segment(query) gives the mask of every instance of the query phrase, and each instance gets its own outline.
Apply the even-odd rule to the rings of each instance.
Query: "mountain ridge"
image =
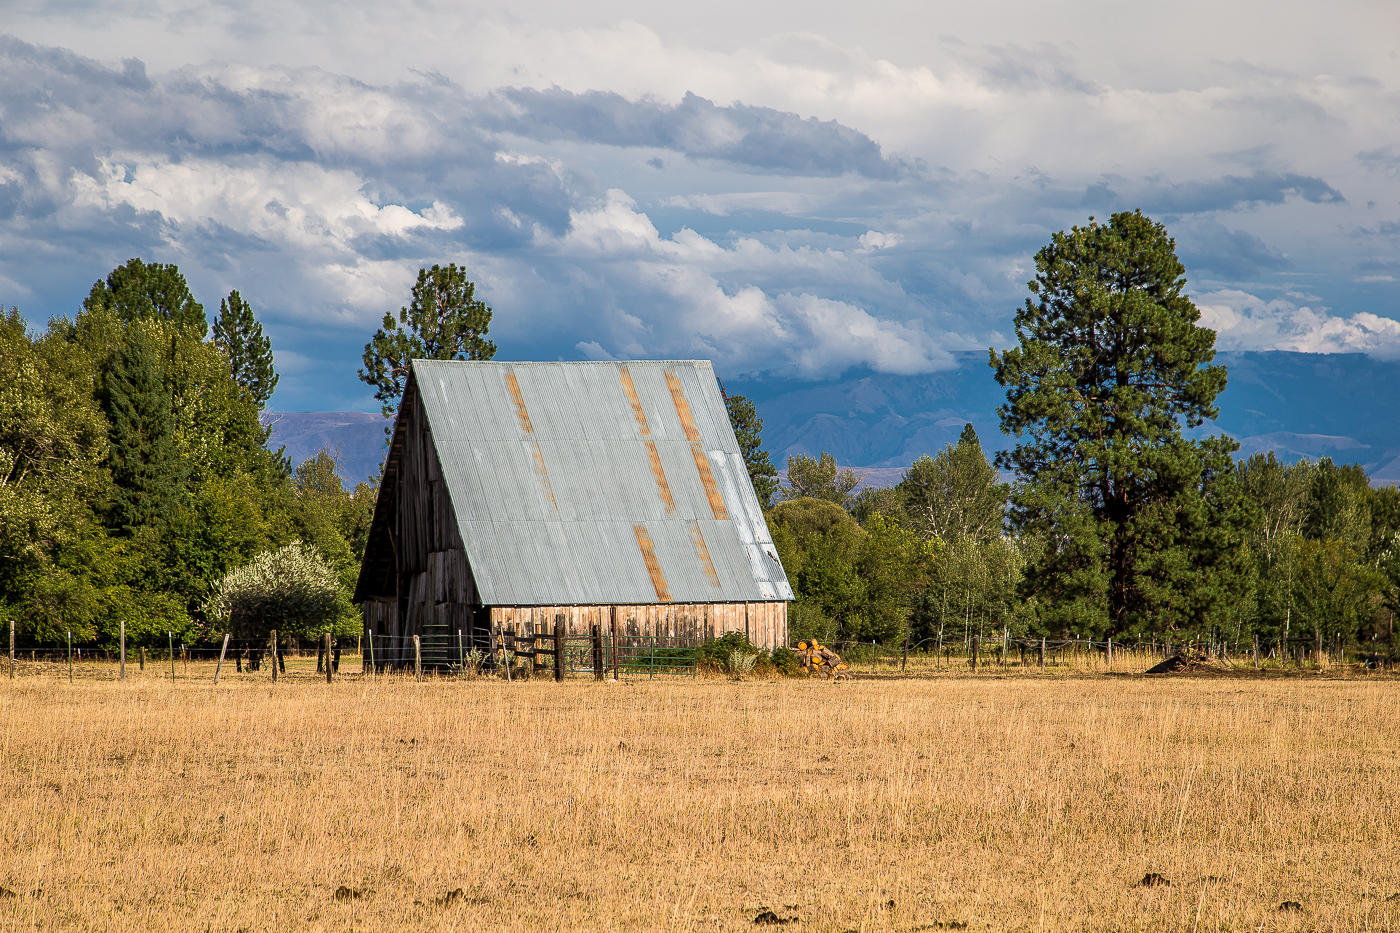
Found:
[[[872,484],[887,481],[918,458],[955,442],[964,425],[971,422],[989,453],[1010,447],[1011,439],[1001,433],[995,409],[1006,399],[982,353],[956,353],[956,368],[908,377],[857,370],[828,381],[804,382],[766,372],[740,374],[723,380],[727,392],[750,397],[764,421],[764,441],[775,465],[783,469],[789,456],[832,453],[841,464],[869,471]],[[1272,449],[1284,461],[1330,456],[1337,462],[1362,464],[1376,483],[1400,483],[1400,412],[1393,400],[1400,397],[1400,361],[1378,359],[1362,354],[1312,354],[1287,351],[1221,351],[1216,360],[1229,368],[1229,383],[1217,402],[1221,417],[1190,434],[1228,433],[1241,443],[1240,458]],[[270,447],[284,446],[294,466],[324,448],[340,452],[342,478],[352,484],[377,474],[384,454],[384,418],[376,412],[266,412],[264,421],[273,425]]]

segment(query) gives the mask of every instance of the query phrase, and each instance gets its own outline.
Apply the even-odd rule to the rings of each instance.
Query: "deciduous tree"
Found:
[[[906,512],[923,537],[936,537],[948,541],[966,536],[982,539],[999,535],[1003,528],[1008,487],[999,482],[998,473],[983,453],[974,428],[970,423],[965,425],[957,444],[947,446],[934,457],[922,456],[904,474],[900,486]]]
[[[862,481],[862,477],[849,468],[839,468],[832,454],[824,452],[818,458],[802,455],[788,457],[787,479],[788,485],[780,490],[783,499],[813,498],[831,501],[845,509],[851,504],[853,491]]]

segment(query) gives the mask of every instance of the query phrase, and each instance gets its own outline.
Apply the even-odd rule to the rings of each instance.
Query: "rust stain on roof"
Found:
[[[654,442],[649,440],[645,442],[652,471],[667,515],[675,515],[675,503],[659,457],[658,451]]]
[[[645,526],[639,523],[634,523],[633,527],[635,536],[653,585],[658,601],[663,602],[671,602],[672,598],[666,581],[655,552],[652,540]]]
[[[723,497],[717,486],[707,457],[699,441],[695,440],[690,444],[693,457],[713,515],[716,520],[725,520],[729,518]]]
[[[695,550],[707,577],[713,587],[722,588],[722,586],[712,560],[698,521],[691,520],[687,523]]]
[[[516,413],[522,429],[527,435],[535,433],[516,377],[513,372],[507,372],[506,377],[507,385],[515,407]]]
[[[668,369],[664,374],[679,418],[683,427],[687,439],[693,442],[699,441],[702,437],[695,424],[691,409],[685,396],[680,381],[673,371]]]
[[[540,448],[536,443],[532,452],[535,469],[541,480],[544,492],[551,505],[558,511],[558,507]]]
[[[639,432],[643,437],[650,436],[649,426],[640,402],[639,397],[629,370],[626,366],[620,366],[619,371],[623,388],[639,426]]]

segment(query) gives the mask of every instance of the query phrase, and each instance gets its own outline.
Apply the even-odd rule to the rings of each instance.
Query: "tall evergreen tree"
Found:
[[[128,535],[143,526],[160,524],[178,495],[183,470],[174,444],[174,421],[155,349],[140,325],[131,327],[104,378],[102,400],[109,423],[109,461],[114,488],[108,511],[108,526]]]
[[[95,283],[83,304],[86,311],[91,313],[112,310],[126,323],[152,318],[171,323],[203,339],[208,330],[203,306],[193,298],[186,280],[175,264],[145,263],[138,257],[110,272],[105,281]]]
[[[776,468],[772,464],[768,453],[763,449],[761,434],[764,421],[758,417],[754,403],[742,395],[730,395],[725,391],[724,399],[728,415],[746,465],[747,471],[761,505],[765,509],[769,508],[779,485]]]
[[[275,371],[270,339],[264,336],[262,326],[255,318],[251,306],[243,300],[237,290],[233,290],[226,299],[221,300],[219,312],[213,328],[213,340],[228,360],[234,380],[250,392],[260,409],[264,408],[271,397],[280,378]]]
[[[485,339],[493,314],[492,309],[474,297],[475,284],[466,279],[466,270],[454,264],[421,269],[411,294],[410,304],[400,310],[397,322],[389,312],[363,351],[364,368],[359,371],[359,379],[374,388],[386,419],[393,416],[401,398],[411,360],[491,360],[495,354],[497,345]]]
[[[1226,369],[1213,365],[1215,332],[1197,325],[1199,313],[1185,292],[1184,271],[1165,228],[1139,212],[1123,212],[1056,235],[1035,257],[1037,274],[1015,323],[1020,346],[989,357],[999,383],[1007,388],[1007,403],[998,409],[1003,431],[1019,439],[1014,449],[998,455],[997,464],[1020,475],[1012,495],[1014,524],[1046,542],[1042,560],[1028,571],[1029,584],[1057,606],[1058,622],[1073,630],[1118,633],[1149,626],[1206,627],[1231,610],[1240,586],[1239,541],[1249,518],[1230,455],[1239,446],[1227,436],[1188,441],[1181,433],[1219,414],[1213,403],[1226,384]]]

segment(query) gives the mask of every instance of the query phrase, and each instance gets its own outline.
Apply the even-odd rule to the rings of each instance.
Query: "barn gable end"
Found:
[[[770,648],[786,640],[786,604],[793,594],[771,540],[708,361],[608,363],[506,363],[414,361],[395,427],[355,600],[364,604],[367,628],[407,635],[461,631],[479,641],[486,626],[543,607],[620,607],[672,630],[678,626],[703,638],[738,627]],[[742,625],[725,607],[740,607]]]

